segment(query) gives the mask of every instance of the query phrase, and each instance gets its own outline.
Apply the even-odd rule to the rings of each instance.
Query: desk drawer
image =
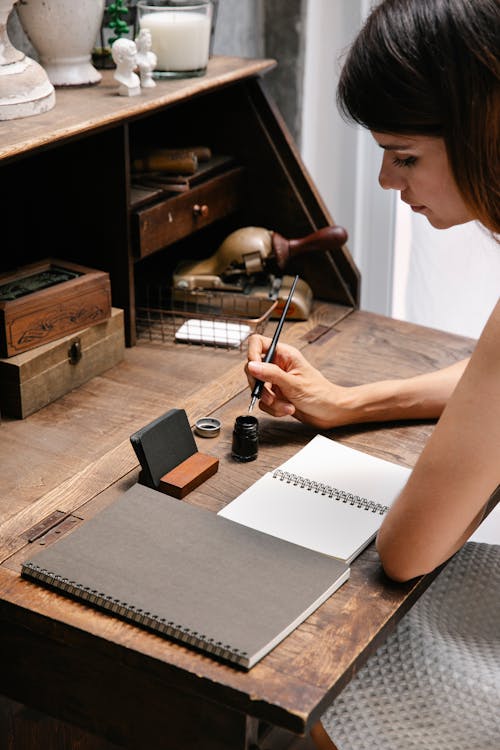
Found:
[[[211,179],[185,193],[168,198],[160,203],[135,211],[133,216],[135,255],[141,258],[159,250],[232,213],[243,206],[244,198],[244,169],[239,167]]]

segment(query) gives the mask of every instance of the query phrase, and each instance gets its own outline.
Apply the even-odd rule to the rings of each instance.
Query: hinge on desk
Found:
[[[30,543],[34,542],[49,531],[63,522],[71,514],[60,511],[55,511],[43,519],[25,531],[22,536]]]
[[[67,532],[71,530],[82,521],[82,519],[71,514],[66,516],[60,523],[50,529],[42,536],[35,541],[42,546],[49,545]]]

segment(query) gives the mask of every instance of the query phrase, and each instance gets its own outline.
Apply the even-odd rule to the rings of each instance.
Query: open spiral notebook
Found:
[[[268,534],[339,559],[349,564],[374,538],[388,509],[403,487],[410,473],[410,469],[351,448],[318,434],[303,448],[274,471],[266,474],[219,512],[220,516]]]

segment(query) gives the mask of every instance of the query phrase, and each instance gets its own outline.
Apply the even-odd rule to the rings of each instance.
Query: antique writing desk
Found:
[[[249,465],[234,464],[229,457],[233,421],[249,405],[241,352],[140,340],[126,351],[125,361],[24,420],[3,419],[0,425],[0,693],[0,747],[18,750],[35,747],[110,750],[115,747],[229,750],[310,746],[302,736],[429,584],[432,576],[401,585],[385,580],[372,545],[354,562],[350,581],[247,674],[20,579],[20,563],[42,544],[49,544],[110,503],[138,478],[138,466],[127,437],[134,431],[172,407],[185,407],[191,421],[210,414],[222,419],[221,436],[209,441],[197,440],[201,450],[220,457],[220,470],[186,500],[216,511],[266,471],[283,461],[314,435],[312,430],[290,419],[276,421],[262,415],[259,458]],[[221,102],[224,91],[238,110],[241,85],[256,97],[254,76],[270,65],[266,62],[214,59],[206,80],[169,84],[140,103],[118,100],[109,106],[110,83],[93,89],[84,101],[77,92],[58,92],[60,110],[31,120],[0,123],[0,179],[10,178],[20,193],[18,206],[8,197],[6,217],[22,218],[23,195],[35,221],[4,220],[10,257],[2,256],[4,267],[50,253],[110,270],[115,304],[127,310],[129,343],[135,341],[133,290],[140,273],[134,241],[134,225],[122,204],[130,204],[127,168],[128,138],[171,105],[175,124],[177,99]],[[311,272],[319,296],[309,321],[287,324],[283,339],[295,344],[329,377],[344,385],[429,371],[469,355],[472,341],[356,310],[356,272],[343,254],[321,273],[337,290],[331,298]],[[297,237],[325,224],[328,219],[293,159],[285,170],[286,145],[268,117],[266,144],[247,132],[239,133],[253,151],[247,162],[268,156],[283,167],[272,186],[261,184],[267,199],[274,189],[278,194],[273,205],[283,233]],[[329,435],[354,447],[412,466],[433,426],[429,423],[368,424],[334,430]],[[273,219],[262,206],[252,217],[264,226]],[[279,176],[285,174],[295,191],[285,190]],[[238,151],[236,134],[228,131],[228,142]],[[207,114],[207,133],[216,130]],[[258,119],[262,122],[267,111],[263,104]]]

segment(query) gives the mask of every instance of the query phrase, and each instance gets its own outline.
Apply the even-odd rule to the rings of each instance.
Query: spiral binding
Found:
[[[248,667],[248,653],[203,634],[149,612],[143,610],[104,593],[83,585],[54,573],[31,562],[26,562],[22,567],[23,576],[42,583],[80,599],[86,601],[99,608],[177,640],[243,667]]]
[[[374,513],[383,515],[388,511],[388,507],[383,504],[365,498],[360,496],[302,476],[278,469],[272,473],[273,478],[330,498],[349,505]]]

